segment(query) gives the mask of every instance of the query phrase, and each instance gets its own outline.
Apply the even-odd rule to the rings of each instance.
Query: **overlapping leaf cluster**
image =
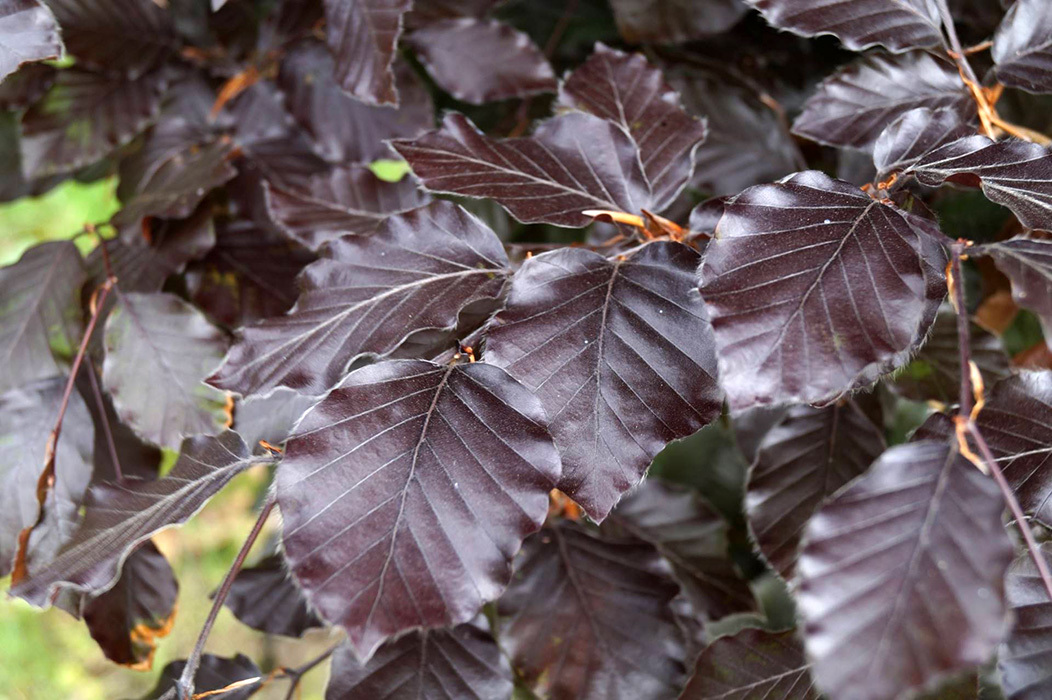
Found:
[[[281,546],[242,569],[241,556],[216,598],[251,628],[296,638],[315,626],[339,626],[347,637],[333,651],[327,697],[819,698],[975,697],[981,684],[1020,699],[1052,694],[1042,553],[1021,551],[1004,525],[1006,498],[1042,528],[1052,524],[1052,159],[1038,95],[1052,92],[1052,5],[1020,0],[1004,15],[942,0],[583,0],[579,3],[478,0],[171,0],[0,0],[2,198],[45,192],[64,180],[117,176],[121,211],[81,233],[95,245],[85,257],[73,242],[42,243],[0,272],[0,485],[0,568],[16,597],[80,615],[108,658],[136,669],[149,668],[157,642],[171,627],[179,585],[153,534],[186,521],[243,471],[265,463],[280,516]],[[249,697],[269,683],[297,681],[314,666],[270,671],[244,656],[201,656],[167,666],[152,697]],[[988,75],[978,78],[957,33],[991,38]],[[162,449],[179,455],[162,475]]]

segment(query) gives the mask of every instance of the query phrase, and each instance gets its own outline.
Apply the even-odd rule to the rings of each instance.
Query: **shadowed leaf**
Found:
[[[323,621],[311,610],[303,593],[292,579],[287,569],[284,557],[279,553],[267,557],[254,566],[239,571],[224,602],[237,619],[252,628],[267,633],[299,638],[309,629],[323,626]]]
[[[507,260],[499,240],[482,222],[454,204],[443,201],[385,220],[376,232],[367,236],[346,236],[329,243],[319,261],[306,268],[300,280],[303,291],[295,307],[286,315],[246,328],[212,381],[214,385],[247,395],[284,385],[316,396],[336,384],[354,359],[365,353],[384,355],[396,349],[412,332],[428,329],[454,329],[461,309],[475,301],[498,297],[505,283]],[[413,308],[413,314],[395,315],[402,308]]]
[[[539,528],[548,510],[548,493],[559,476],[559,457],[547,431],[541,403],[499,368],[481,363],[447,366],[417,360],[380,362],[353,372],[302,420],[286,448],[286,455],[277,475],[278,503],[284,519],[284,549],[292,570],[312,604],[327,620],[348,629],[348,642],[359,659],[368,660],[383,641],[411,629],[453,625],[471,620],[485,602],[497,599],[511,577],[511,561],[526,536]]]
[[[809,521],[799,562],[798,611],[804,622],[804,638],[819,688],[835,697],[847,692],[859,700],[889,700],[985,662],[1000,640],[1004,617],[1003,576],[1014,552],[1001,520],[1004,504],[996,484],[957,452],[955,441],[923,441],[894,446],[882,455],[866,474],[836,495]]]
[[[1042,0],[1017,0],[1011,6],[997,30],[991,52],[996,65],[996,77],[1003,84],[1036,93],[1052,93],[1052,6]]]
[[[1012,298],[1020,306],[1034,312],[1041,320],[1047,342],[1052,346],[1052,240],[1028,236],[1020,236],[1009,240],[982,245],[975,249],[975,253],[992,257],[999,270],[1010,278],[1012,286]]]
[[[205,653],[201,658],[201,663],[194,677],[195,695],[224,688],[238,681],[256,678],[260,678],[264,675],[252,660],[241,654],[231,658],[225,658]],[[157,686],[141,700],[177,700],[177,683],[186,664],[185,659],[168,663],[162,671]],[[261,687],[261,683],[253,683],[213,697],[223,700],[247,700]]]
[[[670,605],[678,590],[653,546],[635,541],[608,540],[595,536],[574,523],[564,521],[533,536],[523,548],[511,586],[498,602],[501,646],[510,657],[513,666],[534,691],[544,697],[591,699],[620,698],[646,699],[675,697],[684,680],[684,640]]]
[[[179,47],[171,14],[152,0],[107,0],[103,2],[88,0],[47,0],[47,4],[58,20],[66,50],[82,64],[109,71],[126,72],[136,75]]]
[[[38,63],[26,64],[0,82],[0,109],[7,111],[23,109],[31,105],[43,96],[53,84],[58,70],[50,65]]]
[[[764,697],[781,700],[818,700],[819,694],[810,677],[810,664],[805,656],[803,647],[793,631],[775,632],[752,628],[747,628],[731,636],[720,637],[707,647],[698,659],[694,673],[681,696],[682,700],[750,700]]]
[[[63,46],[54,16],[36,0],[1,0],[0,5],[0,80],[4,80],[24,63],[59,58],[63,52]]]
[[[1008,700],[1039,700],[1052,693],[1052,666],[1050,662],[1050,649],[1052,645],[1052,603],[1035,564],[1029,552],[1021,555],[1011,565],[1005,577],[1005,592],[1009,608],[1014,614],[1014,623],[1001,645],[998,655],[998,669],[1003,690]],[[1041,546],[1040,554],[1051,565],[1052,544],[1046,543]]]
[[[335,78],[344,91],[356,98],[367,103],[399,105],[399,97],[392,68],[397,42],[402,30],[402,15],[411,8],[411,0],[323,0],[325,12],[327,41],[335,58]]]
[[[530,258],[514,276],[506,308],[496,316],[487,334],[485,360],[502,367],[538,395],[549,417],[551,430],[562,455],[564,472],[559,488],[584,507],[595,520],[602,520],[623,494],[640,480],[655,456],[671,441],[691,435],[719,415],[721,407],[712,339],[702,300],[694,287],[694,272],[700,258],[695,251],[679,243],[658,242],[649,244],[627,259],[609,259],[583,249],[563,249]]]
[[[924,336],[944,293],[939,268],[931,269],[921,256],[928,254],[924,220],[872,199],[856,187],[810,170],[774,184],[751,187],[728,204],[714,240],[709,243],[701,273],[702,290],[715,332],[721,379],[732,409],[789,402],[827,403],[899,364]]]
[[[554,71],[542,52],[527,35],[500,21],[466,17],[435,22],[412,33],[407,42],[416,52],[418,58],[438,85],[459,100],[473,104],[530,96],[555,91],[557,87]]]
[[[222,431],[228,420],[224,393],[202,382],[221,362],[227,346],[226,338],[193,307],[172,294],[146,294],[128,293],[119,295],[119,302],[105,323],[105,359],[102,369],[102,383],[110,393],[119,416],[143,437],[156,444],[171,448],[177,447],[184,437],[197,434],[216,434]]]
[[[620,34],[628,43],[681,43],[725,32],[738,22],[749,9],[739,0],[706,0],[700,3],[695,0],[610,0]]]
[[[913,165],[930,152],[946,144],[973,133],[974,129],[963,122],[960,112],[951,107],[941,107],[937,109],[918,107],[903,114],[880,133],[874,146],[873,160],[880,175],[884,176],[892,172],[905,169]]]
[[[787,580],[792,578],[799,552],[801,534],[808,521],[830,496],[850,481],[864,472],[884,450],[885,445],[882,433],[853,400],[848,400],[820,409],[803,406],[792,407],[782,421],[765,436],[750,471],[746,495],[746,509],[753,538],[774,570]]]

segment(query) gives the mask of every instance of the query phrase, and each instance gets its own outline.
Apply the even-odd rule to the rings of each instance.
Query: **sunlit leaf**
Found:
[[[24,63],[61,57],[63,51],[63,46],[54,16],[37,0],[3,0],[0,4],[0,80],[4,80]]]
[[[682,695],[682,700],[748,700],[765,697],[781,700],[818,700],[819,693],[810,677],[810,662],[805,658],[803,646],[793,631],[775,632],[752,628],[747,628],[731,636],[720,637],[707,647],[699,658],[693,675]]]
[[[1042,0],[1017,0],[1011,6],[997,30],[991,52],[996,65],[996,76],[1002,84],[1038,93],[1052,92],[1052,6]]]
[[[335,58],[335,78],[345,92],[362,101],[374,104],[398,105],[399,97],[392,68],[397,42],[402,30],[402,15],[411,8],[411,0],[323,0],[325,12],[327,41]]]
[[[974,251],[993,258],[998,268],[1010,278],[1012,285],[1012,298],[1020,306],[1034,312],[1041,320],[1047,342],[1052,346],[1052,240],[1029,236],[1020,236],[1013,239],[982,245]]]
[[[299,638],[306,630],[322,626],[323,622],[309,606],[306,598],[289,574],[284,557],[279,553],[265,558],[254,566],[243,568],[236,576],[224,603],[238,620],[252,628],[263,632]]]
[[[652,546],[636,541],[607,540],[594,535],[573,523],[563,522],[541,531],[528,540],[517,564],[513,582],[498,604],[501,645],[520,675],[540,696],[588,699],[623,698],[645,699],[675,697],[684,681],[684,641],[670,606],[678,590]]]
[[[1013,612],[1014,621],[1000,648],[998,655],[998,669],[1003,690],[1008,700],[1040,700],[1052,691],[1052,602],[1030,553],[1026,552],[1012,563],[1005,577],[1005,592],[1009,608]],[[1040,555],[1051,565],[1052,544],[1044,543],[1040,549]]]
[[[625,492],[639,481],[655,456],[671,441],[691,435],[719,415],[721,408],[712,338],[703,303],[695,288],[694,273],[700,256],[683,244],[660,242],[649,244],[627,259],[610,259],[582,249],[564,249],[533,257],[514,275],[507,306],[494,320],[487,336],[485,360],[505,368],[539,396],[563,458],[563,477],[559,487],[598,520],[602,520]]]
[[[930,152],[946,144],[973,133],[975,130],[964,122],[959,111],[951,107],[930,108],[918,107],[903,114],[882,131],[874,144],[873,159],[879,174],[883,175],[910,167]]]
[[[303,419],[289,442],[277,478],[278,501],[284,521],[284,549],[292,570],[314,608],[329,621],[347,628],[348,641],[358,658],[367,661],[382,642],[411,629],[447,626],[472,620],[483,604],[498,597],[511,578],[511,561],[526,536],[539,528],[547,512],[548,494],[560,474],[559,460],[539,401],[501,370],[482,363],[448,366],[417,360],[380,362],[353,372]]]

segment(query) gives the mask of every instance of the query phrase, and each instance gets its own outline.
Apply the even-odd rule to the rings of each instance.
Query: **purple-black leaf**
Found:
[[[172,470],[166,477],[156,480],[131,479],[92,486],[85,500],[85,514],[77,530],[54,559],[36,570],[30,567],[29,576],[14,586],[10,592],[38,606],[48,605],[61,588],[97,594],[106,591],[117,582],[121,566],[135,547],[163,529],[185,522],[204,506],[207,501],[254,462],[237,433],[227,432],[217,437],[193,437],[184,441],[180,455]]]
[[[974,102],[954,66],[922,51],[897,56],[875,55],[866,57],[844,67],[821,83],[793,124],[793,133],[827,145],[869,149],[887,126],[901,115],[917,107],[950,108],[963,119],[975,114]]]
[[[42,99],[23,115],[21,149],[23,170],[27,178],[64,173],[95,162],[129,141],[156,117],[167,79],[163,69],[153,70],[135,78],[89,71],[75,67],[59,71],[54,84]]]
[[[597,115],[620,125],[636,142],[644,173],[651,185],[653,209],[660,211],[668,207],[691,178],[695,151],[706,138],[706,121],[691,117],[683,109],[678,95],[665,81],[660,70],[650,65],[642,55],[624,53],[598,43],[591,57],[567,76],[560,90],[560,102],[564,105]]]
[[[431,132],[413,141],[401,140],[393,142],[393,146],[407,161],[426,187],[433,191],[479,198],[488,197],[496,200],[518,220],[527,223],[548,223],[568,227],[583,227],[592,221],[580,211],[599,209],[636,213],[652,204],[651,188],[643,171],[638,151],[630,135],[613,123],[593,115],[575,112],[553,118],[541,124],[530,137],[495,139],[481,133],[467,117],[456,113],[447,115],[440,130]]]
[[[59,58],[63,52],[63,46],[54,16],[37,0],[0,0],[0,80],[4,80],[22,65],[29,62]]]
[[[780,423],[767,433],[760,445],[756,460],[750,470],[746,495],[746,509],[753,538],[772,568],[787,580],[791,579],[798,559],[801,533],[808,521],[830,496],[850,481],[864,472],[885,449],[883,434],[852,400],[847,400],[819,409],[803,406],[793,406]]]
[[[873,161],[881,177],[913,165],[930,152],[946,144],[974,133],[974,129],[964,122],[959,111],[951,107],[930,108],[918,107],[903,114],[882,131],[875,143],[873,151]]]
[[[1052,602],[1030,553],[1023,554],[1012,563],[1005,577],[1005,592],[1009,608],[1014,615],[1014,621],[1000,648],[998,655],[998,669],[1004,694],[1010,700],[1040,700],[1052,693],[1052,668],[1049,649],[1052,644]],[[1044,557],[1047,565],[1052,563],[1052,544],[1046,543],[1041,546],[1040,555]]]
[[[272,554],[255,565],[239,571],[224,602],[238,620],[252,628],[267,633],[299,638],[309,629],[323,626],[323,622],[309,606],[303,593],[292,579],[287,569],[284,557],[280,554]]]
[[[745,0],[749,5],[758,9],[773,26],[804,36],[831,34],[837,37],[849,50],[860,51],[875,45],[881,45],[896,53],[916,48],[931,48],[944,43],[937,0]]]
[[[727,524],[721,515],[714,511],[690,490],[649,478],[627,495],[602,524],[604,534],[634,537],[652,544],[671,565],[674,578],[679,582],[690,602],[690,606],[705,619],[716,620],[733,613],[756,610],[756,604],[749,587],[736,570],[728,555]]]
[[[542,52],[527,35],[500,21],[464,17],[432,23],[412,33],[407,42],[416,52],[418,58],[438,85],[459,100],[473,104],[513,98],[521,98],[554,91],[557,87],[554,71]]]
[[[1011,279],[1013,300],[1020,306],[1034,312],[1041,320],[1047,342],[1052,348],[1052,240],[1030,236],[1017,236],[1009,240],[982,245],[974,249],[974,253],[992,257],[999,270]]]
[[[985,662],[1000,641],[1005,613],[1003,577],[1014,551],[1001,520],[1004,503],[995,482],[957,452],[956,442],[923,440],[893,447],[883,454],[865,474],[835,496],[808,523],[798,567],[798,611],[804,622],[804,639],[818,686],[835,698],[848,695],[859,700],[890,700],[931,685],[947,676]]]
[[[62,39],[68,52],[77,58],[78,65],[87,65],[105,71],[113,71],[120,75],[128,74],[135,75],[157,63],[159,59],[178,49],[179,44],[171,13],[152,0],[107,0],[103,2],[88,0],[45,0],[61,27]]]
[[[509,272],[507,259],[499,240],[481,221],[450,202],[440,201],[411,212],[386,219],[375,233],[365,236],[351,235],[329,242],[320,260],[307,268],[301,277],[302,293],[295,307],[286,315],[246,328],[212,381],[214,385],[247,395],[284,385],[317,396],[338,383],[353,360],[365,353],[383,355],[392,352],[412,333],[426,329],[454,329],[460,311],[472,302],[499,297]],[[402,309],[413,309],[412,314],[397,314]]]
[[[974,135],[949,143],[926,156],[913,166],[917,179],[924,184],[937,186],[948,180],[970,183],[977,179],[988,199],[1009,208],[1028,229],[1052,229],[1052,153],[1047,147],[1015,139],[994,142],[984,136]]]
[[[123,564],[120,577],[114,587],[96,597],[82,601],[80,612],[92,636],[110,660],[137,670],[148,670],[152,664],[157,638],[168,634],[174,621],[178,584],[171,568],[162,553],[150,541],[146,541],[130,554]]]
[[[261,440],[273,445],[282,445],[291,434],[294,427],[306,412],[317,402],[317,398],[299,393],[291,389],[280,387],[264,396],[253,396],[237,400],[235,407],[233,428],[245,439],[247,445],[255,451],[262,452],[265,448],[258,444]]]
[[[679,43],[703,38],[726,31],[736,24],[748,10],[741,0],[705,0],[700,3],[696,0],[610,0],[618,28],[623,38],[630,43]]]
[[[803,647],[793,631],[774,632],[753,628],[747,628],[735,634],[718,638],[703,651],[697,662],[693,675],[681,696],[681,700],[751,700],[755,698],[768,698],[780,700],[818,700],[820,696],[810,677],[810,664],[805,656]]]
[[[329,621],[347,628],[348,641],[358,658],[366,662],[381,643],[408,630],[452,625],[472,620],[484,603],[496,599],[511,578],[511,561],[526,536],[540,528],[548,508],[548,493],[559,477],[560,464],[540,402],[502,370],[483,363],[445,366],[419,360],[381,362],[353,372],[303,419],[289,442],[277,476],[278,503],[284,519],[284,548],[292,570],[315,609]]]
[[[0,110],[11,111],[23,109],[31,105],[43,96],[53,84],[58,70],[51,65],[35,63],[24,66],[0,82]]]
[[[564,521],[541,531],[528,540],[519,559],[512,584],[498,603],[501,646],[511,659],[512,665],[533,691],[544,697],[589,699],[628,698],[639,700],[675,697],[685,679],[683,633],[678,627],[670,604],[678,590],[653,546],[633,540],[610,540],[596,536],[576,524]]]
[[[222,689],[236,682],[255,678],[260,679],[260,683],[250,683],[221,694],[210,696],[222,700],[248,700],[262,685],[262,672],[251,659],[241,654],[231,658],[226,658],[204,653],[194,679],[195,694],[201,694]],[[164,667],[156,687],[141,700],[177,700],[178,696],[177,683],[185,667],[186,660],[172,661]]]
[[[373,232],[384,219],[427,204],[430,198],[418,189],[415,181],[407,176],[394,183],[379,179],[365,166],[356,165],[348,168],[333,168],[329,172],[312,177],[304,188],[290,189],[267,186],[267,208],[275,222],[292,238],[313,250],[317,250],[325,243],[346,234],[365,234]]]
[[[346,93],[362,101],[372,104],[399,105],[399,94],[395,85],[395,75],[392,69],[397,42],[402,30],[403,14],[411,8],[411,0],[323,0],[325,12],[327,41],[335,58],[335,79]]]
[[[624,259],[610,259],[582,249],[563,249],[530,258],[513,277],[507,308],[498,314],[486,336],[485,360],[502,367],[537,394],[549,417],[551,430],[562,455],[564,476],[558,487],[585,508],[594,519],[602,520],[625,492],[639,482],[655,456],[671,441],[691,435],[721,414],[721,394],[717,384],[714,345],[704,306],[693,282],[699,254],[683,244],[656,241]]]
[[[3,458],[0,462],[0,577],[11,573],[20,532],[35,522],[38,510],[37,484],[45,463],[46,446],[58,415],[66,377],[55,376],[0,393],[0,444],[4,445]],[[47,562],[65,541],[77,518],[77,511],[92,475],[93,465],[93,424],[85,403],[79,394],[73,393],[67,408],[56,454],[57,477],[44,507],[49,516],[35,529],[27,551],[30,571],[34,571],[34,562]]]
[[[163,293],[149,294],[121,293],[118,304],[105,323],[105,359],[102,369],[102,383],[109,393],[120,418],[146,439],[163,447],[176,448],[186,436],[201,434],[213,435],[222,431],[229,418],[226,411],[227,395],[202,381],[221,363],[228,343],[223,333],[210,324],[199,311],[174,295]]]
[[[1052,93],[1052,5],[1042,0],[1016,0],[1005,16],[994,37],[991,53],[996,64],[996,76],[1002,84],[1037,93]]]
[[[512,697],[513,686],[511,669],[488,631],[482,627],[484,619],[452,628],[412,632],[381,646],[370,660],[363,665],[356,659],[353,648],[345,644],[334,654],[326,696],[327,700],[454,700],[502,700]]]
[[[901,363],[924,336],[944,293],[939,267],[927,265],[926,221],[865,195],[859,188],[810,170],[774,184],[752,187],[728,203],[714,240],[709,243],[701,273],[702,293],[709,310],[716,338],[722,384],[733,409],[780,403],[828,403]]]

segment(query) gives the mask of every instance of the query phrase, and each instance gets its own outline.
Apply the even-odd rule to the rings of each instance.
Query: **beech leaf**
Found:
[[[381,646],[373,657],[364,665],[359,663],[349,645],[341,646],[334,655],[326,695],[327,700],[374,700],[378,698],[433,699],[450,699],[475,698],[479,700],[498,700],[511,698],[513,689],[511,669],[488,631],[477,623],[466,623],[453,628],[412,632]]]
[[[1003,578],[1014,551],[1002,524],[1003,500],[995,483],[957,452],[956,442],[924,440],[893,447],[882,455],[867,473],[828,501],[808,523],[798,567],[798,611],[804,622],[804,639],[819,688],[835,697],[848,693],[859,700],[889,700],[985,662],[1000,641],[1005,612]]]
[[[997,665],[1004,694],[1010,700],[1039,700],[1052,692],[1052,667],[1049,663],[1049,649],[1052,644],[1052,603],[1031,555],[1027,552],[1018,557],[1011,565],[1005,577],[1005,591],[1009,609],[1013,612],[1014,622],[999,650]],[[1052,564],[1052,544],[1041,544],[1040,553],[1048,564]]]
[[[555,91],[557,87],[554,71],[542,52],[527,35],[500,21],[464,17],[434,22],[412,33],[407,42],[416,52],[418,58],[438,85],[457,99],[472,104],[481,104],[492,101],[526,97]]]
[[[499,297],[507,275],[507,259],[499,240],[481,221],[452,203],[440,201],[420,209],[386,219],[376,232],[368,236],[349,235],[328,243],[321,260],[306,268],[301,278],[302,294],[289,314],[246,328],[212,381],[213,385],[246,395],[264,392],[279,385],[318,395],[338,383],[353,360],[366,352],[382,356],[393,351],[413,332],[428,329],[454,329],[461,309],[474,301]],[[414,308],[413,315],[395,315],[401,308]]]
[[[800,538],[807,523],[829,497],[850,481],[863,473],[885,448],[882,431],[866,416],[854,401],[849,399],[820,409],[795,405],[764,438],[749,473],[746,495],[746,509],[753,538],[772,568],[787,580],[792,579],[799,553]]]
[[[684,680],[684,640],[670,605],[678,590],[653,547],[635,540],[613,540],[597,537],[575,523],[563,521],[536,534],[524,545],[511,586],[498,602],[501,646],[530,689],[541,696],[579,699],[632,698],[639,700],[676,697]]]
[[[299,638],[309,629],[323,626],[323,622],[310,607],[305,596],[289,574],[283,554],[272,554],[254,566],[241,569],[235,578],[224,603],[237,619],[251,628],[262,632]]]
[[[506,308],[496,316],[486,336],[485,360],[504,368],[537,395],[549,416],[550,428],[563,457],[563,477],[558,487],[585,508],[595,520],[601,521],[626,491],[639,482],[655,456],[671,441],[691,435],[721,414],[721,393],[717,385],[714,347],[703,303],[692,280],[700,256],[686,245],[655,241],[625,259],[609,259],[583,249],[562,249],[528,259],[513,278]]]
[[[228,658],[203,653],[198,671],[194,675],[195,694],[201,694],[222,689],[238,681],[260,678],[264,675],[252,660],[241,654]],[[187,661],[180,660],[168,663],[162,671],[156,687],[142,700],[177,700],[178,696],[177,684]],[[262,681],[241,686],[235,689],[215,696],[224,700],[248,700],[262,685]]]
[[[617,125],[593,115],[575,112],[553,118],[541,124],[530,137],[495,139],[481,133],[467,117],[456,113],[447,115],[440,130],[431,132],[413,141],[397,140],[392,145],[407,161],[428,190],[477,198],[488,197],[497,200],[514,218],[526,223],[548,223],[568,227],[583,227],[592,221],[580,211],[598,209],[635,213],[650,206],[652,197],[635,144],[630,136]]]
[[[253,460],[239,436],[229,431],[217,437],[200,436],[186,439],[173,469],[166,477],[156,480],[127,479],[118,482],[95,485],[89,491],[85,500],[85,514],[77,530],[53,560],[36,570],[31,567],[29,576],[11,588],[11,593],[37,606],[48,605],[61,588],[96,594],[109,590],[117,581],[122,565],[135,547],[163,529],[183,523],[198,511],[233,478],[253,464]]]
[[[420,360],[380,362],[355,371],[304,417],[286,447],[286,454],[277,476],[278,503],[284,519],[283,545],[291,569],[313,606],[324,618],[347,629],[349,645],[364,663],[386,639],[413,629],[453,625],[472,620],[484,603],[496,599],[511,578],[511,561],[526,536],[540,528],[548,508],[548,493],[559,477],[560,465],[539,401],[500,369],[481,363],[443,366]]]
[[[951,107],[930,108],[918,107],[903,114],[882,131],[874,146],[873,159],[879,175],[883,177],[893,172],[909,168],[930,152],[946,144],[974,133],[974,129],[963,122],[959,111]]]
[[[106,321],[104,338],[106,354],[102,369],[102,382],[112,398],[119,417],[152,443],[171,448],[178,446],[184,437],[197,434],[218,434],[227,425],[226,394],[202,382],[221,362],[227,346],[226,338],[193,307],[171,294],[146,294],[128,293],[119,295],[119,303]]]
[[[721,380],[733,410],[776,403],[827,403],[904,361],[907,354],[923,337],[945,290],[921,256],[926,253],[926,221],[873,199],[854,186],[810,170],[777,183],[750,188],[728,203],[714,240],[709,243],[701,272],[702,296],[706,300],[715,333]]]
[[[747,628],[735,634],[718,638],[704,650],[698,660],[692,677],[681,696],[682,700],[747,700],[764,697],[781,700],[819,700],[820,696],[810,677],[810,664],[805,656],[803,647],[793,631],[775,632],[752,628]]]
[[[402,30],[403,14],[411,8],[412,0],[322,0],[325,12],[327,41],[335,58],[335,78],[345,92],[362,101],[372,104],[399,105],[399,97],[392,68],[397,43]]]
[[[3,80],[13,73],[23,64],[36,61],[59,58],[63,53],[63,46],[59,33],[59,28],[52,13],[37,0],[1,0],[0,5],[0,80]]]
[[[46,4],[53,13],[61,28],[62,39],[68,52],[76,58],[78,65],[85,65],[105,71],[114,71],[119,75],[128,74],[135,77],[180,47],[171,13],[152,0],[107,0],[103,2],[93,2],[82,0],[46,0]]]
[[[706,123],[687,114],[681,106],[679,96],[665,81],[660,70],[650,65],[641,54],[627,54],[598,43],[592,56],[569,75],[561,86],[559,99],[564,105],[597,115],[620,125],[636,142],[644,173],[651,185],[654,210],[665,210],[692,177],[694,153],[706,136]]]
[[[1052,93],[1052,7],[1041,0],[1016,0],[1005,15],[994,37],[991,53],[996,65],[996,77],[1002,84],[1036,93]]]
[[[1040,319],[1045,332],[1046,342],[1052,343],[1052,241],[1031,235],[987,244],[977,247],[974,253],[991,257],[1001,272],[1008,276],[1011,281],[1013,300],[1020,306],[1034,312]]]
[[[739,0],[706,0],[701,6],[694,0],[610,0],[620,34],[628,43],[681,43],[725,32],[735,25],[749,9]]]

